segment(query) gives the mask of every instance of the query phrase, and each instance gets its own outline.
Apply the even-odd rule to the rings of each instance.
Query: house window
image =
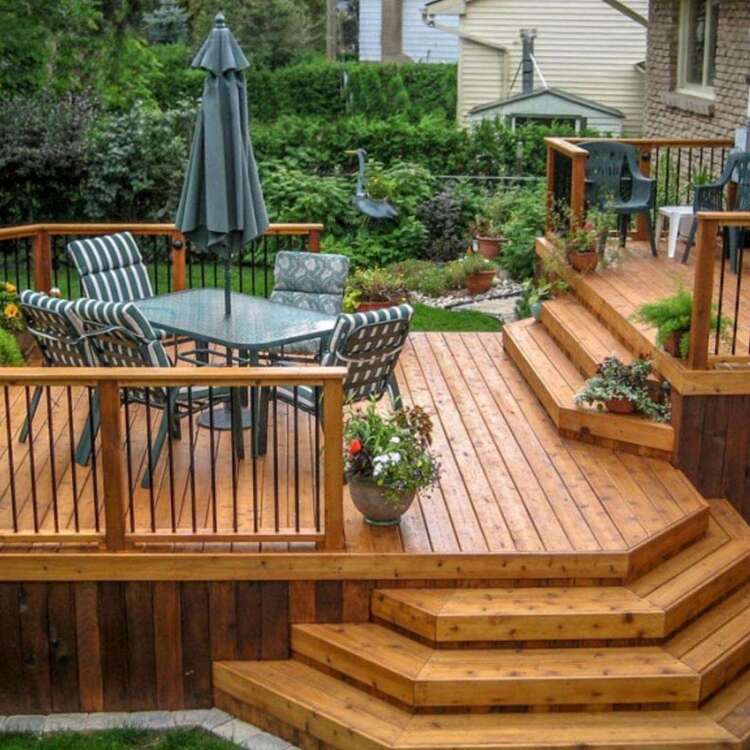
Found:
[[[695,94],[712,96],[714,83],[717,46],[717,36],[720,0],[682,0],[680,26],[679,80],[680,88]]]

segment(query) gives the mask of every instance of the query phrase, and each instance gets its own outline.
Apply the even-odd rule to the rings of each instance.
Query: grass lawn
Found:
[[[434,308],[419,304],[415,304],[415,314],[411,330],[420,331],[463,331],[496,332],[501,329],[500,323],[497,319],[482,313],[471,311],[453,311]]]
[[[179,730],[163,733],[126,729],[86,733],[75,733],[71,732],[47,735],[25,734],[0,734],[0,750],[236,750],[236,745],[199,730]]]

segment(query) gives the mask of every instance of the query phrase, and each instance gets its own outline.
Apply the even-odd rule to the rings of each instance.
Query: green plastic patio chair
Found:
[[[652,255],[657,256],[652,215],[655,203],[656,182],[642,174],[638,165],[637,151],[632,145],[606,141],[596,141],[578,144],[589,153],[586,164],[586,198],[588,206],[619,215],[621,246],[625,246],[631,215],[643,215],[646,224]]]

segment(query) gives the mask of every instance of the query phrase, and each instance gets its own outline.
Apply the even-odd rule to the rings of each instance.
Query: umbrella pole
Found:
[[[231,317],[231,263],[228,252],[225,259],[224,273],[225,297],[225,313],[226,317]]]

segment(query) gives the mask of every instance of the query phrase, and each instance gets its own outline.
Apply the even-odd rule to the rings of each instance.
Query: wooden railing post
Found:
[[[326,380],[323,387],[324,464],[325,538],[325,549],[330,550],[342,550],[344,546],[343,501],[343,384],[340,380]]]
[[[650,178],[651,174],[651,154],[652,146],[644,146],[639,149],[639,162],[640,170],[643,176]],[[633,239],[639,241],[646,241],[649,237],[647,229],[646,218],[645,214],[638,214]]]
[[[49,233],[46,229],[40,229],[34,236],[32,244],[33,283],[36,291],[43,292],[49,292],[52,286],[52,262],[51,241]]]
[[[320,241],[320,231],[316,228],[310,230],[309,235],[308,246],[310,252],[319,252],[321,248]]]
[[[105,523],[105,534],[106,546],[109,551],[120,551],[126,548],[125,531],[125,512],[127,497],[126,475],[123,456],[123,435],[119,384],[115,381],[99,381],[98,386],[101,426],[100,424],[103,488]],[[92,444],[92,460],[95,460],[94,448]]]
[[[555,202],[555,150],[551,145],[547,144],[547,184],[546,207],[546,213],[545,234],[549,237],[553,234],[555,222],[554,219],[554,213],[556,209]]]
[[[586,171],[587,153],[583,152],[572,157],[571,198],[570,196],[571,227],[581,226],[585,219],[585,201]]]
[[[176,231],[171,234],[169,238],[171,249],[172,283],[172,287],[173,291],[181,291],[186,289],[186,255],[187,249],[185,239],[181,232]]]
[[[715,255],[717,247],[718,221],[705,219],[699,215],[696,245],[696,260],[694,276],[693,302],[688,359],[688,366],[692,369],[708,369],[708,352],[713,296]]]

